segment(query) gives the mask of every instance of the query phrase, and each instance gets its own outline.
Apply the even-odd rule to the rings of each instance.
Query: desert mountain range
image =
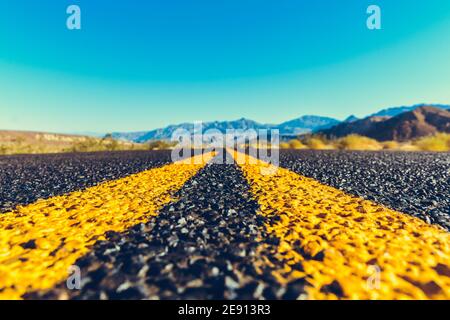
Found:
[[[364,118],[360,119],[352,115],[343,121],[327,117],[308,115],[278,124],[264,124],[251,120],[243,118],[233,121],[218,121],[203,123],[203,130],[216,129],[223,132],[228,129],[278,129],[283,139],[289,139],[303,134],[318,133],[331,137],[340,137],[352,134],[359,134],[382,141],[394,140],[399,141],[405,141],[441,132],[450,133],[450,105],[422,104],[411,106],[397,107],[385,109]],[[22,141],[35,144],[56,145],[70,145],[74,143],[82,143],[86,141],[88,134],[64,134],[37,132],[0,130],[0,144],[12,144]],[[194,128],[194,123],[183,123],[153,130],[137,132],[114,132],[111,137],[126,142],[143,143],[156,140],[170,140],[173,132],[180,128],[188,130],[193,134]],[[91,136],[99,137],[99,133]]]
[[[440,132],[450,133],[450,111],[432,106],[422,106],[410,111],[404,112],[392,117],[388,116],[370,116],[364,119],[344,122],[325,130],[319,132],[329,137],[343,137],[352,134],[357,134],[369,137],[381,141],[405,141],[434,134]]]
[[[203,123],[203,130],[216,129],[224,133],[228,129],[278,129],[281,136],[287,139],[303,134],[312,133],[322,133],[328,136],[339,137],[354,133],[371,137],[381,141],[392,140],[400,141],[417,138],[439,132],[448,132],[450,124],[449,111],[450,105],[429,105],[421,104],[412,106],[397,107],[384,109],[363,119],[359,119],[352,115],[343,121],[327,117],[308,115],[278,124],[264,124],[244,118],[233,121],[218,121]],[[117,132],[111,135],[116,139],[141,143],[154,140],[170,140],[174,131],[181,128],[194,134],[194,123],[184,123],[177,125],[171,125],[166,127],[148,131],[123,133]]]

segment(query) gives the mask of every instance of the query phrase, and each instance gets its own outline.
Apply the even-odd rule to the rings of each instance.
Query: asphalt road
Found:
[[[121,233],[109,233],[107,240],[97,243],[89,254],[74,264],[81,266],[85,284],[81,290],[68,290],[64,282],[51,291],[44,293],[27,295],[28,298],[58,299],[62,298],[85,299],[244,299],[297,298],[302,292],[303,287],[292,286],[289,291],[283,290],[267,268],[260,275],[255,269],[262,265],[261,257],[267,249],[275,253],[278,240],[265,233],[264,224],[268,219],[255,214],[258,206],[248,191],[248,187],[239,169],[234,165],[220,165],[216,164],[207,166],[188,182],[176,195],[179,200],[164,207],[155,219],[147,223],[137,225],[127,232]]]
[[[21,204],[28,204],[0,216],[0,226],[4,231],[0,236],[0,298],[53,299],[262,299],[345,298],[349,299],[446,298],[450,297],[450,234],[432,222],[448,229],[449,213],[450,154],[288,151],[280,153],[281,168],[274,176],[262,175],[264,165],[170,164],[170,152],[127,152],[90,154],[0,157],[0,204],[4,212]],[[81,290],[71,290],[66,286],[67,268],[71,264],[81,268]],[[366,286],[372,268],[378,270],[383,292]],[[38,199],[48,199],[34,203]]]
[[[429,223],[435,223],[450,231],[450,153],[398,152],[352,152],[290,150],[280,152],[280,165],[295,172],[315,179],[325,184],[378,203],[399,211],[418,217]]]
[[[39,199],[44,199],[93,186],[102,182],[121,178],[134,173],[166,164],[170,161],[170,151],[154,151],[150,152],[140,151],[130,152],[106,152],[88,153],[32,155],[0,156],[0,212],[8,211],[20,204],[27,204],[32,203]]]

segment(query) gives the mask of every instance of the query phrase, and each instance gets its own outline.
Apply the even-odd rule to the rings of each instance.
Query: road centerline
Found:
[[[248,191],[248,186],[239,168],[233,164],[217,164],[211,163],[202,169],[185,184],[177,193],[177,200],[168,204],[160,210],[158,216],[144,224],[120,234],[114,234],[105,241],[97,243],[89,253],[76,263],[83,266],[80,273],[89,280],[79,291],[68,290],[63,283],[49,291],[31,296],[30,298],[99,299],[246,299],[280,298],[281,285],[271,273],[271,268],[266,265],[262,258],[271,255],[261,250],[261,244],[265,243],[264,250],[276,250],[264,228],[265,217],[256,214],[258,206]]]
[[[260,205],[260,214],[276,218],[273,223],[267,225],[267,230],[280,239],[278,258],[290,261],[282,270],[274,271],[281,281],[288,283],[296,279],[302,279],[308,282],[307,291],[310,299],[330,299],[337,298],[360,299],[445,299],[450,297],[450,234],[438,226],[430,225],[417,218],[380,206],[372,202],[348,194],[283,168],[276,168],[275,175],[262,175],[261,168],[266,170],[271,166],[258,160],[257,164],[240,164],[246,178],[251,186],[251,191]],[[295,266],[303,272],[293,272]]]
[[[203,155],[203,164],[194,164],[193,157],[179,162],[152,169],[120,179],[103,183],[85,190],[51,198],[18,208],[14,211],[0,215],[0,293],[0,299],[20,299],[25,292],[49,289],[67,276],[69,267],[80,257],[87,253],[95,242],[104,239],[107,231],[119,232],[145,221],[157,214],[157,210],[172,200],[172,195],[178,190],[212,158],[212,154]]]

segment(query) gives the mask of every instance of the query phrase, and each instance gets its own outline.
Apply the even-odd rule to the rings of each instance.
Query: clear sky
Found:
[[[63,132],[89,131],[98,132],[146,130],[186,121],[231,120],[244,117],[262,122],[279,123],[308,113],[343,119],[351,114],[363,116],[386,107],[422,103],[450,103],[450,1],[446,0],[156,0],[13,0],[0,0],[0,129],[37,130]],[[69,31],[66,27],[66,8],[71,4],[80,5],[82,12],[82,30]],[[382,30],[368,30],[366,26],[366,9],[371,4],[379,5],[382,11]]]

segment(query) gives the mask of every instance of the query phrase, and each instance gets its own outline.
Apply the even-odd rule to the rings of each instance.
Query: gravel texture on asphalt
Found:
[[[170,160],[171,151],[133,151],[129,152],[101,152],[91,153],[32,155],[0,156],[0,213],[12,210],[18,205],[32,203],[39,199],[43,199],[87,188],[102,182],[121,178],[151,168],[167,164]]]
[[[266,227],[268,231],[280,239],[279,253],[275,257],[281,257],[289,263],[284,268],[273,271],[274,276],[288,282],[304,279],[308,284],[306,289],[309,299],[424,299],[450,299],[450,233],[435,225],[429,224],[419,219],[382,206],[369,200],[354,196],[284,168],[279,168],[274,175],[267,175],[274,168],[265,163],[250,164],[251,157],[248,162],[240,165],[250,186],[250,192],[255,195],[260,207],[260,214],[280,218],[274,223]],[[292,271],[291,266],[301,267],[302,272]]]
[[[156,218],[147,223],[137,225],[125,233],[108,233],[107,240],[96,243],[91,252],[75,263],[81,268],[82,286],[81,290],[68,290],[64,282],[48,292],[28,294],[25,298],[102,299],[273,299],[296,299],[304,293],[304,280],[298,280],[285,286],[280,285],[271,273],[272,268],[281,268],[285,262],[271,258],[277,252],[279,240],[265,232],[265,226],[272,217],[263,217],[257,214],[258,205],[252,198],[245,180],[236,165],[225,165],[209,164],[187,183],[178,193],[178,201],[164,207]]]
[[[107,232],[123,232],[140,223],[144,223],[155,217],[160,209],[175,200],[173,196],[193,177],[206,165],[212,154],[208,154],[201,158],[197,157],[151,169],[119,179],[102,183],[84,190],[46,199],[24,206],[20,206],[14,211],[0,215],[0,277],[0,299],[17,299],[27,292],[47,290],[67,278],[67,270],[80,258],[87,254],[96,242],[104,240]]]
[[[429,223],[437,224],[450,231],[450,153],[383,152],[316,151],[300,150],[282,150],[280,154],[280,165],[302,175],[316,179],[320,182],[354,195],[360,196],[391,208],[420,218]]]

